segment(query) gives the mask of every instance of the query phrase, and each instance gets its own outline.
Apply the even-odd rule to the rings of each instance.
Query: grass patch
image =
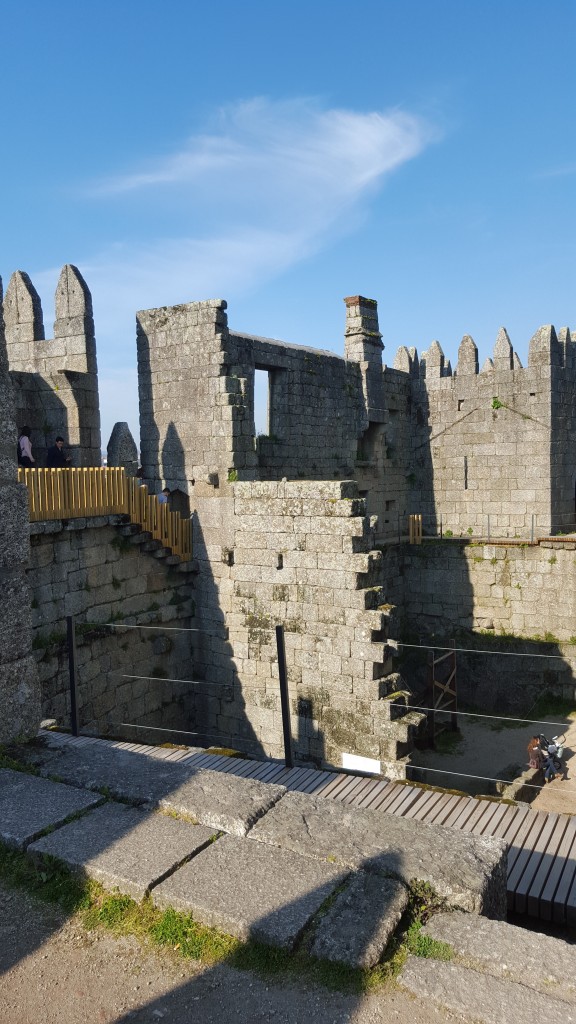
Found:
[[[44,858],[41,865],[37,866],[23,853],[0,844],[0,878],[10,886],[24,888],[46,902],[58,904],[62,909],[71,914],[89,906],[94,883],[82,879],[75,876],[55,858],[49,857]]]
[[[410,925],[405,936],[405,944],[409,952],[419,957],[426,958],[431,958],[444,961],[450,961],[453,957],[453,949],[449,944],[435,939],[429,936],[422,934],[422,923],[418,921]]]
[[[221,756],[243,759],[247,759],[247,755],[240,751],[231,748],[221,747],[208,747],[205,753]]]
[[[427,883],[415,881],[411,882],[409,904],[398,933],[389,945],[383,961],[372,969],[361,970],[315,959],[309,950],[313,934],[313,926],[295,953],[277,949],[252,940],[245,942],[199,923],[189,915],[171,908],[159,910],[148,896],[139,903],[126,894],[107,891],[98,883],[77,876],[55,858],[46,858],[37,865],[25,854],[0,845],[0,878],[10,885],[26,889],[44,901],[57,904],[68,914],[77,914],[81,925],[91,931],[104,927],[115,936],[132,935],[144,943],[188,960],[195,960],[207,965],[225,962],[238,970],[254,972],[275,982],[284,980],[319,985],[329,989],[354,994],[377,991],[397,976],[409,953],[445,960],[451,959],[452,951],[448,945],[421,935],[421,926],[433,913],[442,908],[442,902]]]
[[[436,752],[443,754],[455,754],[459,753],[463,739],[462,735],[459,730],[449,729],[444,729],[436,735],[434,741],[434,748]]]
[[[529,713],[532,716],[537,720],[548,717],[568,718],[572,719],[576,718],[576,707],[574,701],[565,699],[549,691],[545,691],[536,701]]]
[[[187,959],[194,959],[210,965],[230,958],[240,944],[239,940],[199,924],[189,915],[169,908],[162,912],[158,912],[158,918],[151,925],[149,931],[150,937],[156,945],[171,948]]]
[[[22,760],[17,757],[12,756],[12,753],[9,748],[0,747],[0,768],[8,769],[24,773],[35,775],[39,775],[39,771],[31,765],[27,764]]]

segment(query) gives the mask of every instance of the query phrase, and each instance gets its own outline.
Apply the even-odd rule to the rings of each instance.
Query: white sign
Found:
[[[347,753],[342,753],[342,767],[348,770],[357,771],[373,774],[381,774],[381,764],[379,760],[369,758]]]

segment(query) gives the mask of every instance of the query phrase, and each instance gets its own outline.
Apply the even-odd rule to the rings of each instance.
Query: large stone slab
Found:
[[[512,1022],[547,1021],[560,1021],[564,1024],[576,1024],[576,1015],[567,1003],[554,997],[553,989],[549,995],[540,994],[521,984],[497,979],[459,965],[410,956],[407,960],[398,980],[401,985],[421,1000],[429,1000],[461,1016],[465,1021],[475,1021],[484,1024],[508,1024]]]
[[[0,768],[0,840],[8,846],[23,850],[47,828],[61,825],[69,816],[95,806],[102,801],[102,797],[25,773]]]
[[[427,881],[450,905],[494,917],[504,917],[506,912],[506,845],[502,840],[463,833],[367,809],[357,808],[323,798],[288,792],[251,830],[248,838],[319,859],[331,861],[355,869],[362,868],[397,878],[408,884],[413,880]]]
[[[408,903],[408,890],[401,882],[375,874],[359,871],[352,877],[344,890],[338,894],[333,904],[319,923],[311,950],[312,955],[322,959],[343,963],[353,967],[368,968],[378,963]]]
[[[292,948],[298,937],[324,901],[345,878],[346,872],[330,864],[323,864],[285,850],[276,849],[232,836],[223,836],[152,891],[152,898],[159,907],[171,906],[190,913],[198,921],[245,940],[250,938],[273,946]]]
[[[214,830],[169,817],[160,813],[148,813],[133,807],[109,802],[77,821],[73,822],[32,844],[28,851],[35,857],[50,855],[57,857],[71,868],[99,881],[107,888],[115,887],[138,901],[170,872],[214,838]]]
[[[576,1004],[576,946],[565,941],[539,932],[534,932],[503,922],[474,917],[461,913],[437,914],[422,929],[423,934],[450,944],[453,949],[455,958],[464,960],[468,966],[476,967],[496,977],[509,979],[544,993],[553,993],[555,997]]]
[[[244,836],[248,831],[286,792],[285,787],[243,778],[227,773],[205,770],[196,773],[158,802],[162,808],[187,815],[202,823],[237,836]]]
[[[42,774],[55,775],[65,782],[88,789],[102,791],[115,798],[128,800],[136,804],[158,805],[160,800],[188,779],[195,772],[193,768],[183,765],[149,757],[144,754],[115,748],[111,745],[89,744],[76,746],[71,743],[55,747],[49,746],[44,756],[40,756]]]
[[[103,792],[112,797],[153,808],[158,807],[186,815],[203,824],[241,836],[285,793],[285,788],[214,771],[195,768],[188,763],[166,761],[135,752],[93,743],[76,746],[70,743],[49,743],[46,753],[40,755],[40,771],[76,785]]]

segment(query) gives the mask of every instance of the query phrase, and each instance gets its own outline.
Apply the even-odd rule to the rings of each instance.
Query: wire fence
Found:
[[[81,723],[78,698],[79,686],[75,621],[70,615],[67,620],[70,691],[71,729],[73,735],[80,735],[82,729],[90,734],[128,729],[145,736],[149,733],[170,736],[177,743],[184,743],[184,737],[195,740],[202,747],[219,745],[229,750],[233,743],[233,749],[248,756],[261,755],[261,743],[254,733],[247,716],[238,714],[235,735],[222,731],[214,731],[211,725],[190,726],[203,716],[209,723],[214,714],[209,705],[216,700],[230,704],[234,701],[234,681],[197,678],[170,674],[160,665],[150,669],[151,659],[149,649],[139,652],[139,658],[131,647],[123,659],[130,662],[125,671],[117,667],[109,669],[106,674],[106,690],[116,696],[113,707],[103,720],[90,714],[91,703],[84,705],[84,717]],[[193,627],[173,627],[151,624],[142,625],[117,622],[90,622],[82,624],[82,632],[108,630],[121,635],[127,631],[180,634],[198,634],[206,645],[217,639],[222,645],[228,642],[228,630],[224,627],[221,632],[210,632]],[[282,626],[277,626],[277,643],[278,684],[282,717],[285,765],[292,768],[293,762],[287,677]],[[172,646],[168,652],[165,647],[160,653],[170,655],[169,666],[191,663],[191,651],[187,649],[174,650]],[[170,687],[170,697],[163,697],[162,688]]]
[[[71,728],[74,735],[107,733],[115,737],[127,732],[138,742],[149,743],[152,735],[162,744],[169,738],[172,743],[232,749],[246,756],[262,757],[261,745],[251,728],[248,715],[238,719],[235,733],[214,728],[214,713],[210,706],[216,701],[232,702],[236,695],[232,681],[197,678],[194,672],[182,675],[152,666],[150,644],[158,634],[198,636],[206,643],[214,639],[226,644],[229,634],[225,627],[208,634],[200,628],[114,622],[82,622],[82,632],[107,630],[118,638],[133,635],[149,635],[151,639],[136,652],[130,646],[124,653],[124,666],[110,668],[106,674],[106,688],[114,697],[112,706],[103,719],[91,713],[90,701],[78,705],[79,682],[75,623],[71,616],[67,621],[70,681]],[[422,700],[404,701],[401,712],[419,712],[424,715],[455,716],[464,722],[484,723],[495,732],[526,727],[538,727],[538,733],[553,729],[563,732],[568,723],[551,718],[523,717],[461,709],[444,711]],[[514,781],[497,772],[482,774],[455,763],[458,759],[448,750],[444,765],[420,763],[417,753],[408,768],[408,776],[414,778],[417,773],[429,773],[431,780],[443,776],[500,786]],[[494,651],[476,648],[416,644],[393,641],[398,650],[405,648],[422,652],[443,651],[503,658],[524,658],[562,661],[562,655],[527,652]],[[291,724],[284,652],[278,645],[279,689],[282,700],[282,715],[285,761],[288,767],[292,766]],[[168,666],[191,664],[190,649],[186,646],[169,650]],[[511,744],[521,773],[526,751],[518,735],[518,742]],[[528,780],[522,785],[535,791],[544,787]]]

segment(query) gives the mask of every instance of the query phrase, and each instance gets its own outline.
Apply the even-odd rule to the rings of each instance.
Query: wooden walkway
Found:
[[[532,916],[544,921],[576,927],[576,816],[536,811],[527,806],[514,806],[493,800],[451,794],[421,788],[417,785],[393,782],[383,779],[302,768],[287,769],[278,761],[254,761],[182,749],[175,750],[133,743],[68,737],[71,744],[101,743],[153,757],[285,786],[287,790],[318,795],[352,805],[367,808],[473,833],[500,837],[509,844],[507,893],[509,911]]]

